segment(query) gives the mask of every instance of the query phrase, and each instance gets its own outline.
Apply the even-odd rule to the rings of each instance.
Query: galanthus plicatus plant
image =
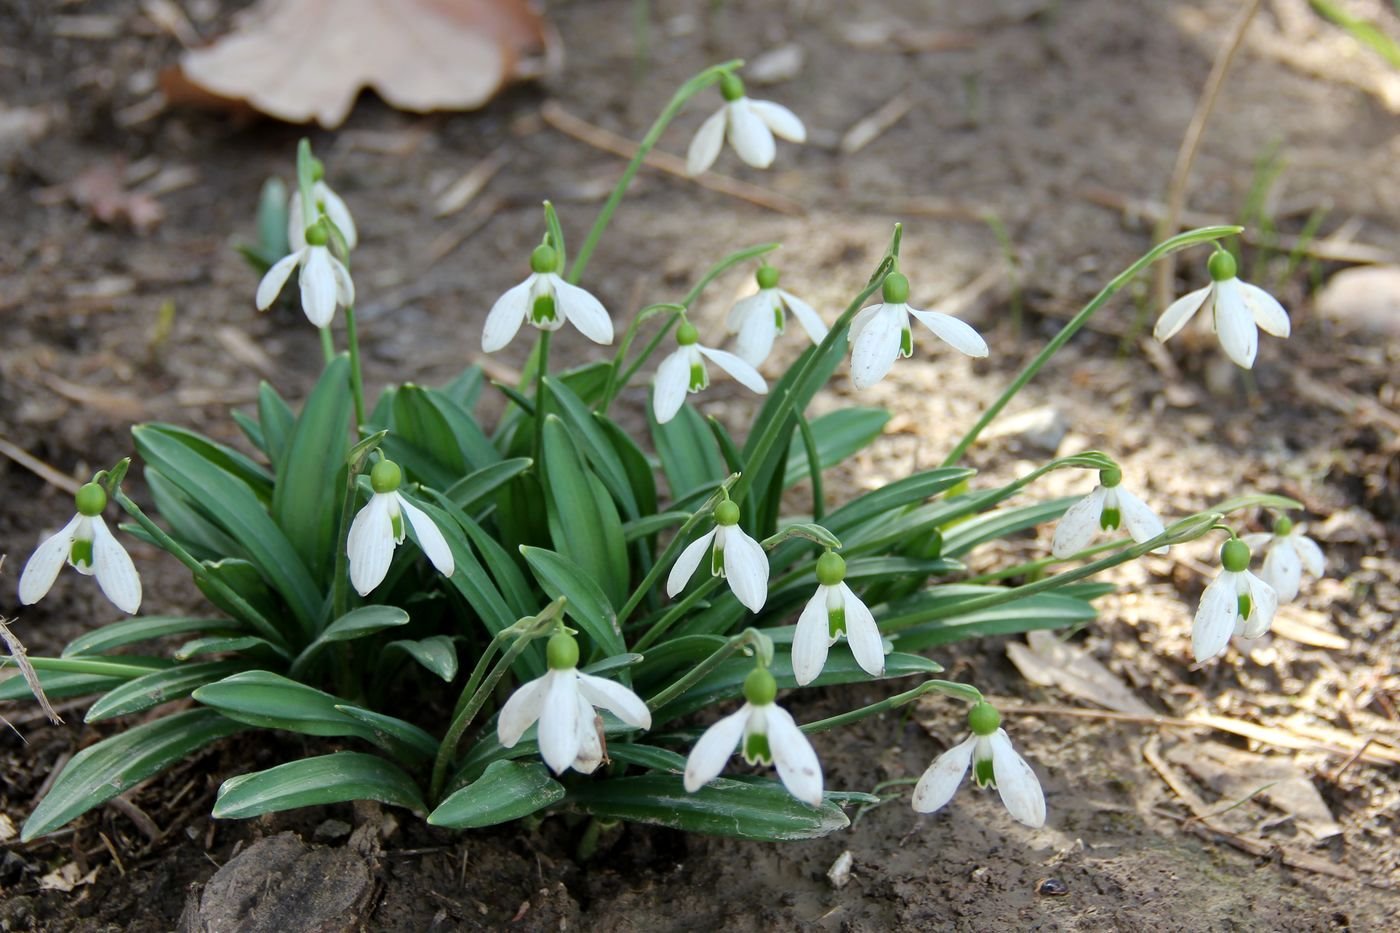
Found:
[[[438,388],[402,382],[365,397],[350,252],[373,219],[354,218],[303,141],[290,210],[276,185],[267,187],[260,229],[275,234],[246,253],[265,274],[254,303],[265,309],[297,270],[302,308],[320,331],[325,365],[299,410],[264,383],[254,411],[233,413],[246,442],[237,448],[170,424],[140,424],[132,431],[152,511],[126,493],[127,459],[98,474],[78,492],[76,517],[35,550],[19,581],[24,604],[45,596],[65,562],[90,575],[120,611],[137,613],[142,589],[136,568],[101,519],[111,501],[131,519],[120,531],[168,553],[188,569],[208,608],[191,616],[139,616],[93,627],[56,656],[31,658],[49,697],[97,696],[85,717],[109,733],[68,760],[22,828],[25,839],[45,834],[234,733],[276,730],[310,737],[280,765],[226,777],[213,808],[222,819],[366,798],[405,808],[442,827],[468,829],[554,812],[769,840],[815,837],[849,824],[843,806],[879,801],[859,788],[831,788],[820,767],[826,732],[937,693],[970,705],[971,737],[935,759],[913,793],[919,812],[945,807],[970,767],[978,785],[996,787],[1015,819],[1036,827],[1046,820],[1041,783],[976,687],[944,679],[926,650],[962,639],[1084,624],[1109,585],[1091,579],[1105,570],[1222,527],[1228,512],[1299,507],[1289,499],[1253,495],[1166,523],[1120,485],[1120,467],[1095,450],[1054,459],[1007,484],[981,482],[961,460],[988,424],[1100,307],[1159,256],[1235,234],[1235,226],[1198,229],[1159,244],[1106,286],[1025,368],[936,466],[834,502],[822,477],[882,434],[888,412],[856,406],[809,418],[808,407],[850,354],[850,383],[863,389],[915,351],[912,318],[967,355],[991,352],[981,335],[949,314],[912,309],[897,223],[881,259],[843,311],[829,316],[780,289],[770,243],[720,256],[685,295],[628,313],[593,296],[588,263],[641,162],[688,100],[718,84],[727,104],[702,127],[690,152],[695,171],[711,163],[725,137],[755,166],[774,159],[773,134],[801,141],[803,124],[783,107],[747,99],[733,61],[686,82],[657,120],[571,260],[561,220],[548,201],[526,280],[473,309],[463,324],[491,352],[526,334],[535,344],[519,384],[490,386],[477,365]],[[1267,629],[1278,596],[1248,572],[1249,547],[1230,532],[1221,579],[1207,589],[1197,618],[1199,658]],[[761,290],[730,316],[738,353],[702,344],[693,309],[707,286],[735,269],[756,275]],[[1061,518],[1050,558],[969,580],[964,561],[984,544]],[[870,705],[812,721],[803,688],[873,680],[914,681]],[[739,431],[699,412],[709,362],[736,377],[757,410]],[[567,322],[613,354],[569,369],[550,361],[550,336]],[[1087,499],[1034,499],[1033,484],[1057,470],[1089,470],[1100,482]],[[1293,553],[1320,564],[1281,518],[1264,577],[1296,587]],[[790,312],[812,343],[782,372],[760,373]],[[1214,312],[1223,337],[1243,328],[1216,258]],[[488,424],[477,413],[487,390],[502,393],[505,412]],[[622,425],[618,406],[650,416],[644,440]],[[0,699],[28,695],[25,679],[0,681]]]

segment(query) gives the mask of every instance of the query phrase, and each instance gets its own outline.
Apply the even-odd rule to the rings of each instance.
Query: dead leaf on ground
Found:
[[[1043,686],[1055,686],[1072,696],[1115,711],[1150,716],[1155,712],[1112,672],[1082,649],[1061,640],[1048,631],[1032,631],[1027,634],[1027,644],[1014,642],[1007,645],[1008,657],[1028,681]]]
[[[55,890],[61,892],[70,892],[79,886],[90,884],[96,879],[101,866],[94,867],[84,876],[76,863],[69,862],[41,877],[39,884],[40,888],[44,890]]]
[[[164,218],[164,208],[149,194],[129,189],[125,180],[125,165],[120,159],[94,165],[66,183],[39,191],[35,197],[42,203],[58,203],[66,199],[83,208],[95,219],[104,224],[112,225],[127,224],[139,234],[150,233]]]
[[[1260,799],[1291,817],[1299,827],[1321,842],[1341,833],[1343,829],[1336,821],[1307,774],[1289,759],[1261,756],[1209,741],[1194,741],[1177,745],[1167,750],[1166,757],[1192,774],[1197,780],[1220,796],[1222,807],[1251,796]]]
[[[262,112],[290,122],[316,121],[328,129],[341,125],[362,88],[372,88],[391,105],[412,112],[473,109],[487,102],[508,80],[539,74],[524,57],[544,50],[547,43],[544,23],[525,0],[266,0],[245,13],[235,31],[208,48],[186,52],[180,61],[183,77],[198,88],[222,98],[246,102]]]

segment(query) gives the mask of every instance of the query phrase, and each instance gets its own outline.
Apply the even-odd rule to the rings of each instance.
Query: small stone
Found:
[[[787,43],[764,52],[752,59],[744,68],[743,75],[748,82],[754,85],[770,85],[790,80],[798,76],[805,62],[805,49],[797,43]]]
[[[314,837],[317,841],[330,842],[344,838],[350,834],[352,829],[351,825],[344,821],[336,819],[327,819],[315,828]]]
[[[1039,881],[1036,886],[1036,894],[1043,896],[1067,896],[1069,892],[1068,884],[1056,878],[1046,878]]]
[[[1377,265],[1345,269],[1332,276],[1316,296],[1316,308],[1320,314],[1348,326],[1391,338],[1400,337],[1400,266]]]
[[[1002,437],[1011,439],[1049,453],[1054,453],[1069,430],[1070,425],[1066,416],[1056,408],[1047,405],[1031,409],[994,422],[983,436],[987,439]]]
[[[849,883],[853,861],[853,855],[849,850],[845,850],[835,860],[825,875],[833,888],[840,889]]]

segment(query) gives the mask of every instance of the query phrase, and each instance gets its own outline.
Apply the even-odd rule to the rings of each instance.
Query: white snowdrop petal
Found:
[[[722,105],[715,113],[705,120],[693,138],[689,147],[687,157],[687,173],[692,176],[698,175],[710,168],[718,157],[725,136],[727,105]]]
[[[600,344],[611,344],[614,337],[613,323],[603,304],[587,290],[564,281],[556,276],[554,283],[556,301],[561,315],[591,341]]]
[[[912,807],[916,812],[925,813],[934,812],[946,805],[961,784],[969,768],[977,736],[972,736],[938,756],[920,778],[915,787],[912,800]]]
[[[680,347],[664,359],[658,367],[653,380],[653,414],[659,424],[667,423],[677,414],[684,403],[687,396],[689,387],[691,355],[685,347]]]
[[[340,305],[351,308],[355,303],[355,288],[348,270],[340,260],[331,255],[329,259],[329,264],[335,284],[336,292],[336,297]]]
[[[334,316],[338,289],[330,255],[324,246],[309,246],[305,254],[306,258],[300,272],[299,279],[302,308],[309,321],[316,327],[327,327]]]
[[[769,101],[749,100],[748,104],[751,111],[758,116],[773,134],[791,142],[804,143],[807,137],[805,125],[788,107]]]
[[[767,555],[760,544],[746,534],[736,525],[726,530],[723,549],[725,574],[731,589],[742,604],[755,613],[759,612],[766,601],[769,575],[769,565]]]
[[[779,290],[778,294],[787,308],[797,319],[814,344],[820,344],[825,338],[828,332],[828,328],[817,311],[811,306],[786,290]]]
[[[1164,533],[1165,529],[1164,525],[1154,512],[1143,501],[1120,485],[1116,487],[1119,507],[1123,522],[1134,541],[1143,543]],[[1165,546],[1154,550],[1154,553],[1164,553],[1169,549]]]
[[[884,642],[872,612],[851,589],[845,582],[837,585],[844,603],[846,636],[855,659],[864,671],[874,677],[882,677],[885,669]]]
[[[1276,538],[1269,547],[1261,569],[1261,578],[1275,590],[1279,599],[1285,602],[1291,601],[1297,596],[1301,580],[1302,562],[1290,537]]]
[[[1279,604],[1279,595],[1268,583],[1247,570],[1243,575],[1243,582],[1250,598],[1251,610],[1249,617],[1245,620],[1244,637],[1250,639],[1260,637],[1270,629]]]
[[[1272,295],[1260,288],[1249,283],[1239,282],[1239,290],[1255,324],[1266,332],[1276,337],[1285,338],[1290,337],[1291,325],[1289,317],[1285,309]]]
[[[1199,664],[1218,655],[1224,651],[1234,630],[1238,612],[1238,592],[1233,572],[1223,571],[1205,589],[1193,623],[1192,636],[1193,655]]]
[[[315,183],[313,190],[314,195],[324,206],[325,214],[340,232],[348,249],[354,249],[358,242],[358,232],[352,216],[344,200],[323,181]]]
[[[853,342],[868,323],[878,314],[883,312],[886,306],[882,304],[875,304],[862,309],[853,317],[848,333],[848,339]]]
[[[813,681],[821,672],[829,653],[829,628],[827,602],[827,587],[819,585],[816,591],[804,608],[795,627],[791,649],[791,663],[797,684],[802,687]]]
[[[1326,566],[1326,561],[1324,553],[1318,544],[1310,538],[1300,533],[1295,530],[1291,538],[1306,569],[1315,577],[1325,576]]]
[[[446,577],[451,577],[455,569],[454,559],[450,548],[441,531],[431,517],[399,494],[398,503],[407,522],[413,531],[420,549],[438,571]]]
[[[545,694],[539,717],[538,740],[541,757],[557,775],[570,767],[578,755],[581,742],[580,730],[585,726],[580,721],[576,669],[554,670],[554,677]]]
[[[908,312],[931,330],[934,334],[954,348],[967,355],[980,358],[988,356],[989,348],[985,341],[975,329],[958,318],[941,312],[920,310],[911,307]]]
[[[686,547],[677,558],[668,577],[666,587],[668,596],[673,598],[683,591],[702,561],[707,556],[718,528],[711,530]]]
[[[1258,329],[1239,289],[1239,282],[1235,278],[1216,283],[1216,299],[1214,305],[1214,323],[1222,347],[1231,360],[1243,368],[1251,368],[1256,357],[1258,345]]]
[[[19,598],[22,604],[31,605],[39,601],[50,589],[58,573],[69,557],[75,534],[83,517],[80,513],[75,515],[64,527],[41,543],[28,560],[21,574],[18,589]]]
[[[603,749],[599,731],[600,726],[598,718],[593,708],[583,696],[578,696],[579,747],[575,758],[571,765],[576,772],[590,774],[601,765],[603,758]]]
[[[483,328],[482,339],[483,352],[494,352],[506,346],[516,334],[528,315],[531,289],[537,277],[533,274],[524,281],[508,290],[499,297],[488,314]]]
[[[763,169],[770,166],[776,154],[776,148],[772,132],[767,125],[751,108],[751,102],[746,98],[740,98],[727,104],[727,133],[730,144],[743,161],[756,168]]]
[[[783,784],[794,797],[814,807],[821,805],[823,792],[823,778],[819,761],[814,750],[789,713],[774,703],[767,706],[767,733],[774,764]]]
[[[726,331],[731,334],[739,333],[750,316],[765,314],[771,319],[773,314],[774,297],[771,290],[765,289],[738,301],[734,304],[726,318]]]
[[[92,523],[93,537],[94,570],[99,585],[103,592],[116,607],[129,614],[135,614],[139,609],[142,597],[142,585],[134,564],[129,555],[108,529],[101,516],[94,516]]]
[[[289,198],[288,211],[288,243],[293,253],[299,252],[306,247],[304,214],[300,192],[293,192]]]
[[[871,314],[859,332],[854,338],[850,366],[852,382],[857,389],[863,389],[878,383],[888,373],[900,351],[901,334],[906,318],[895,305],[881,305],[877,313]]]
[[[1160,316],[1154,327],[1153,335],[1159,342],[1165,342],[1180,331],[1184,326],[1198,311],[1210,295],[1213,286],[1209,285],[1184,295],[1172,302]]]
[[[695,349],[703,356],[713,362],[745,387],[758,394],[766,394],[768,390],[767,382],[754,367],[735,354],[725,351],[706,347],[696,344]]]
[[[704,732],[688,756],[683,780],[685,789],[693,793],[720,774],[743,735],[751,708],[747,703],[737,711],[717,721]]]
[[[1064,559],[1084,549],[1099,531],[1106,493],[1106,488],[1097,485],[1092,492],[1072,505],[1064,514],[1057,525],[1053,536],[1051,550],[1054,557]]]
[[[1274,536],[1270,533],[1250,533],[1239,537],[1250,550],[1252,554],[1258,553],[1260,549],[1268,545],[1272,540]]]
[[[259,311],[266,311],[277,298],[289,277],[301,258],[301,251],[291,253],[279,260],[265,273],[258,286],[255,299],[255,305]]]
[[[1004,729],[998,729],[990,738],[994,777],[997,789],[1008,811],[1017,821],[1034,828],[1043,827],[1046,817],[1046,807],[1042,788],[1034,772],[1026,761],[1014,750]]]
[[[773,346],[777,333],[773,307],[771,301],[766,308],[756,308],[741,318],[735,343],[735,347],[738,357],[751,367],[757,367],[766,360]]]
[[[513,748],[528,727],[538,720],[550,685],[556,675],[552,671],[522,685],[509,697],[498,715],[497,732],[498,740],[503,748]]]
[[[622,684],[612,680],[579,672],[578,678],[579,691],[594,706],[610,711],[627,724],[643,729],[649,729],[651,725],[651,714],[644,701],[631,690]]]
[[[347,537],[347,550],[351,583],[359,595],[365,596],[382,582],[388,571],[396,545],[392,525],[389,494],[374,494],[367,505],[355,516]]]

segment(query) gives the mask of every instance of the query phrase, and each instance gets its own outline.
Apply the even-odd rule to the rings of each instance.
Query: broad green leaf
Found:
[[[458,659],[455,644],[452,638],[446,635],[437,635],[418,640],[400,640],[389,643],[385,649],[397,649],[406,653],[426,669],[448,683],[454,679],[458,670]]]
[[[546,376],[545,384],[553,400],[561,411],[561,416],[588,462],[627,518],[634,519],[640,516],[639,504],[633,491],[628,473],[619,454],[591,410],[562,382]]]
[[[724,479],[729,472],[702,417],[688,405],[683,405],[676,417],[664,424],[656,424],[650,403],[647,410],[653,442],[669,485],[671,499],[674,503],[704,486],[716,484]]]
[[[274,469],[279,468],[286,451],[287,445],[295,425],[295,415],[289,406],[269,383],[264,381],[259,384],[258,399],[258,419],[264,442],[264,448]]]
[[[623,524],[624,539],[629,542],[642,538],[648,537],[668,528],[679,526],[689,519],[692,513],[688,512],[672,512],[647,515],[643,518]]]
[[[195,700],[220,712],[231,719],[251,725],[320,736],[357,736],[374,742],[373,730],[361,721],[336,709],[343,701],[330,694],[267,671],[246,671],[199,688],[192,694]]]
[[[608,754],[611,759],[662,773],[683,773],[686,765],[686,757],[671,750],[633,743],[615,743],[609,747]]]
[[[167,437],[180,443],[209,463],[240,480],[265,503],[269,501],[273,491],[273,478],[263,466],[239,451],[183,427],[156,422],[144,426],[160,431]]]
[[[445,494],[448,499],[469,513],[485,499],[514,477],[529,469],[533,464],[532,459],[523,457],[503,460],[471,473],[457,481],[447,488]]]
[[[863,526],[913,504],[922,502],[949,489],[974,475],[976,470],[960,467],[940,467],[915,474],[858,497],[833,511],[824,518],[823,525],[843,540],[849,549],[851,542],[847,537]]]
[[[685,790],[680,775],[652,774],[577,784],[569,790],[566,800],[573,808],[599,818],[651,824],[696,833],[763,841],[787,841],[817,838],[847,827],[850,823],[838,804],[827,800],[815,808],[793,798],[782,785],[772,780],[718,778],[692,794]]]
[[[950,557],[961,556],[979,544],[1020,531],[1059,517],[1081,497],[1071,496],[1014,508],[997,510],[962,522],[945,532],[943,552]]]
[[[616,507],[601,483],[583,461],[564,423],[553,415],[546,417],[543,432],[543,474],[550,534],[556,550],[573,560],[584,572],[592,576],[614,606],[625,602],[630,578],[626,547]]]
[[[521,552],[546,594],[552,599],[562,596],[566,599],[564,610],[592,640],[597,650],[605,657],[625,653],[625,644],[617,623],[615,611],[607,597],[588,574],[568,557],[545,549],[522,546]]]
[[[51,700],[105,692],[129,681],[127,677],[115,677],[76,672],[39,671],[37,675],[45,695]],[[10,701],[32,698],[32,694],[24,677],[16,669],[14,675],[0,680],[0,701]],[[0,672],[4,671],[5,667],[0,667]]]
[[[346,704],[337,704],[336,709],[369,727],[376,735],[374,743],[389,751],[401,760],[420,761],[432,760],[439,748],[439,741],[423,729],[404,720],[378,712]]]
[[[259,451],[267,455],[267,442],[260,425],[256,418],[244,412],[237,410],[230,410],[229,415],[238,426],[250,443]]]
[[[326,755],[301,759],[261,771],[228,778],[221,786],[211,815],[220,819],[248,818],[266,813],[359,800],[372,800],[422,813],[427,809],[413,780],[398,766],[377,756],[356,752],[342,751]]]
[[[495,825],[524,817],[556,803],[565,796],[564,787],[550,776],[545,766],[537,762],[494,761],[476,781],[452,793],[427,818],[431,825],[457,829],[474,828]]]
[[[599,414],[595,416],[617,452],[639,508],[639,514],[644,517],[656,513],[658,505],[654,466],[630,434],[614,422]]]
[[[158,470],[149,467],[145,472],[145,477],[158,513],[172,536],[197,558],[203,560],[238,556],[243,553],[242,548]],[[135,533],[152,545],[159,547],[159,543],[137,524]]]
[[[406,384],[397,391],[393,405],[393,434],[429,456],[437,466],[449,476],[462,476],[467,472],[465,456],[444,415],[433,403],[425,389],[414,384]],[[436,483],[436,478],[425,480]]]
[[[685,635],[668,638],[655,646],[647,649],[642,660],[636,668],[638,678],[644,675],[648,683],[659,683],[666,677],[674,672],[690,668],[725,645],[727,639],[717,635]]]
[[[848,408],[837,410],[811,420],[809,425],[815,439],[821,471],[825,470],[842,462],[867,446],[880,435],[891,416],[887,410],[870,408]],[[785,472],[784,487],[789,487],[809,477],[810,471],[806,447],[798,437],[790,446]]]
[[[314,577],[326,580],[334,563],[335,548],[333,541],[337,516],[345,491],[344,473],[352,409],[348,359],[342,354],[327,365],[298,417],[277,470],[277,483],[272,502],[272,516]]]
[[[247,653],[266,658],[269,654],[283,660],[290,660],[290,656],[284,649],[258,636],[246,635],[225,636],[221,635],[213,635],[190,640],[180,646],[173,654],[176,659],[182,661],[204,654],[227,653]]]
[[[59,828],[85,812],[120,794],[212,742],[242,730],[243,726],[211,710],[194,709],[136,726],[80,751],[65,767],[24,825],[21,838],[25,842]]]
[[[916,651],[935,645],[951,643],[969,638],[1015,634],[1038,629],[1055,629],[1088,622],[1096,617],[1096,609],[1082,599],[1053,592],[1036,593],[1018,600],[979,610],[958,612],[959,605],[990,593],[1005,592],[1002,588],[953,585],[934,588],[901,601],[885,610],[876,610],[876,617],[901,651]]]
[[[467,367],[455,378],[439,390],[444,395],[468,412],[474,409],[479,399],[484,382],[483,371],[479,365],[474,364]]]
[[[225,612],[233,619],[252,626],[265,635],[276,634],[278,643],[284,643],[291,632],[283,633],[270,620],[285,617],[285,609],[259,569],[250,561],[233,558],[203,563],[207,577],[216,579],[237,594],[251,610],[251,615],[210,581],[196,575],[194,579],[196,586],[214,606]]]
[[[182,635],[197,632],[228,634],[246,628],[243,623],[230,619],[219,619],[173,616],[142,616],[107,624],[81,635],[66,646],[62,653],[64,657],[100,654],[116,648],[173,635]]]
[[[170,667],[173,662],[166,658],[129,656],[65,656],[58,658],[31,656],[28,661],[37,671],[48,671],[67,672],[130,679]],[[0,671],[13,664],[8,658],[0,658]]]
[[[460,405],[443,393],[432,389],[425,389],[425,393],[434,407],[445,420],[466,460],[467,468],[479,470],[501,460],[501,455],[481,428],[468,408]]]
[[[460,526],[471,544],[480,556],[506,603],[518,618],[529,615],[539,610],[537,594],[530,585],[516,559],[511,556],[494,536],[488,533],[475,521],[454,505],[445,502],[441,496],[437,496],[439,503]]]
[[[349,641],[364,637],[389,628],[407,624],[411,618],[406,611],[396,606],[366,605],[350,611],[330,624],[319,636],[318,641],[325,642]]]
[[[136,712],[189,695],[194,689],[246,668],[246,661],[226,660],[191,664],[181,664],[127,681],[109,692],[90,707],[83,721],[90,723]]]

